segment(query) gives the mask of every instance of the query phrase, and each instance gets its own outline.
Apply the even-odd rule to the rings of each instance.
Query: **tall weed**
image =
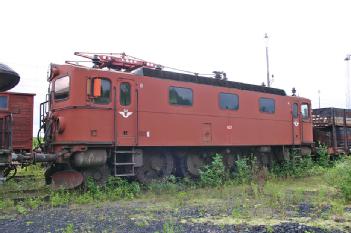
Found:
[[[347,158],[337,162],[333,168],[329,169],[327,173],[326,172],[326,177],[329,184],[334,186],[338,188],[341,192],[346,201],[351,201],[351,158],[347,156]]]
[[[328,153],[327,146],[323,145],[324,144],[319,144],[318,147],[316,147],[317,158],[316,159],[317,164],[322,167],[329,167],[331,163],[330,162],[329,154]]]
[[[215,154],[213,157],[212,163],[200,169],[200,184],[203,186],[217,187],[218,186],[223,185],[225,180],[227,176],[224,164],[223,163],[223,156],[219,154]]]
[[[254,162],[250,161],[250,158],[246,157],[235,161],[236,171],[236,173],[234,173],[234,177],[235,181],[241,184],[248,183],[252,180],[253,174],[253,167],[255,163],[255,160]]]

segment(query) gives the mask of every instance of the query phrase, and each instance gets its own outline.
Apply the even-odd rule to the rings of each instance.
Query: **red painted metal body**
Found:
[[[11,130],[12,138],[12,149],[16,152],[24,151],[27,152],[32,152],[33,126],[33,106],[34,94],[23,93],[7,92],[0,92],[0,106],[0,117],[1,125],[7,115],[12,118]],[[6,147],[6,142],[4,141],[7,133],[3,126],[1,130],[2,139],[1,142],[2,146]]]
[[[298,145],[310,145],[313,141],[312,130],[311,107],[310,100],[294,96],[286,96],[233,88],[208,85],[184,81],[180,81],[150,77],[131,73],[82,67],[71,65],[53,65],[57,75],[51,78],[53,89],[55,80],[67,75],[70,77],[69,97],[62,100],[54,100],[52,94],[50,99],[52,116],[60,119],[61,133],[57,129],[54,134],[54,151],[59,152],[65,145],[94,145],[144,147],[172,147],[185,146],[189,147],[220,146],[256,146],[277,145],[281,146]],[[111,80],[111,91],[108,104],[97,104],[92,101],[88,94],[87,80],[99,77]],[[169,87],[176,87],[191,88],[193,95],[193,106],[177,106],[169,103]],[[235,111],[221,109],[219,105],[219,93],[231,93],[239,96],[239,108]],[[129,105],[123,106],[120,102],[120,91],[121,83],[129,83],[131,87],[131,100]],[[259,112],[259,101],[261,97],[273,99],[275,103],[275,113],[270,113]],[[303,119],[300,109],[303,104],[308,107],[308,117]],[[294,117],[292,113],[294,102],[298,109],[298,115]]]

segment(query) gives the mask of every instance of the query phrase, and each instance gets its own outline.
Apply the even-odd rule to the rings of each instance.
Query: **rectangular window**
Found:
[[[0,96],[0,109],[8,109],[8,96]]]
[[[222,109],[233,110],[237,110],[239,107],[239,99],[238,95],[234,94],[224,93],[220,93],[219,98],[220,104],[220,108]]]
[[[301,105],[301,109],[302,119],[309,119],[309,105],[305,103],[304,103],[302,104]]]
[[[106,104],[110,103],[111,89],[111,82],[109,79],[103,78],[94,78],[93,80],[91,90],[92,88],[92,93],[94,93],[94,88],[101,88],[99,89],[101,90],[97,91],[100,95],[95,97],[92,99],[93,103],[100,104]]]
[[[70,78],[69,76],[65,76],[56,80],[54,84],[54,96],[55,100],[60,100],[68,98],[69,94],[70,82]]]
[[[274,113],[275,111],[275,103],[274,99],[266,98],[260,98],[259,101],[259,108],[260,112],[269,113]]]
[[[124,82],[120,84],[120,105],[122,106],[126,106],[130,105],[131,101],[131,88],[130,83],[126,82]]]
[[[298,116],[298,104],[297,103],[293,103],[293,110],[292,115],[293,113],[293,118],[297,118]]]
[[[188,88],[176,87],[170,87],[169,90],[169,103],[173,105],[177,105],[192,106],[193,102],[193,94],[192,90]]]

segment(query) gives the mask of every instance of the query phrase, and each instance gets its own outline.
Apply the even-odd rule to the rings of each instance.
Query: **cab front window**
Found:
[[[55,100],[60,100],[67,99],[69,96],[70,82],[70,78],[69,76],[66,76],[59,78],[55,81],[54,86],[54,96]]]

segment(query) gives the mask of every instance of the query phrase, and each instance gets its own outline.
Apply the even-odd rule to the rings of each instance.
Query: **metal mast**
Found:
[[[347,82],[346,89],[346,107],[347,109],[351,109],[351,95],[350,91],[351,87],[350,72],[350,64],[351,54],[347,54],[344,60],[346,61],[346,84]]]
[[[267,74],[267,87],[270,87],[270,80],[269,67],[269,63],[268,48],[268,36],[266,32],[264,38],[265,39],[266,47],[265,46],[266,50],[266,58]]]

